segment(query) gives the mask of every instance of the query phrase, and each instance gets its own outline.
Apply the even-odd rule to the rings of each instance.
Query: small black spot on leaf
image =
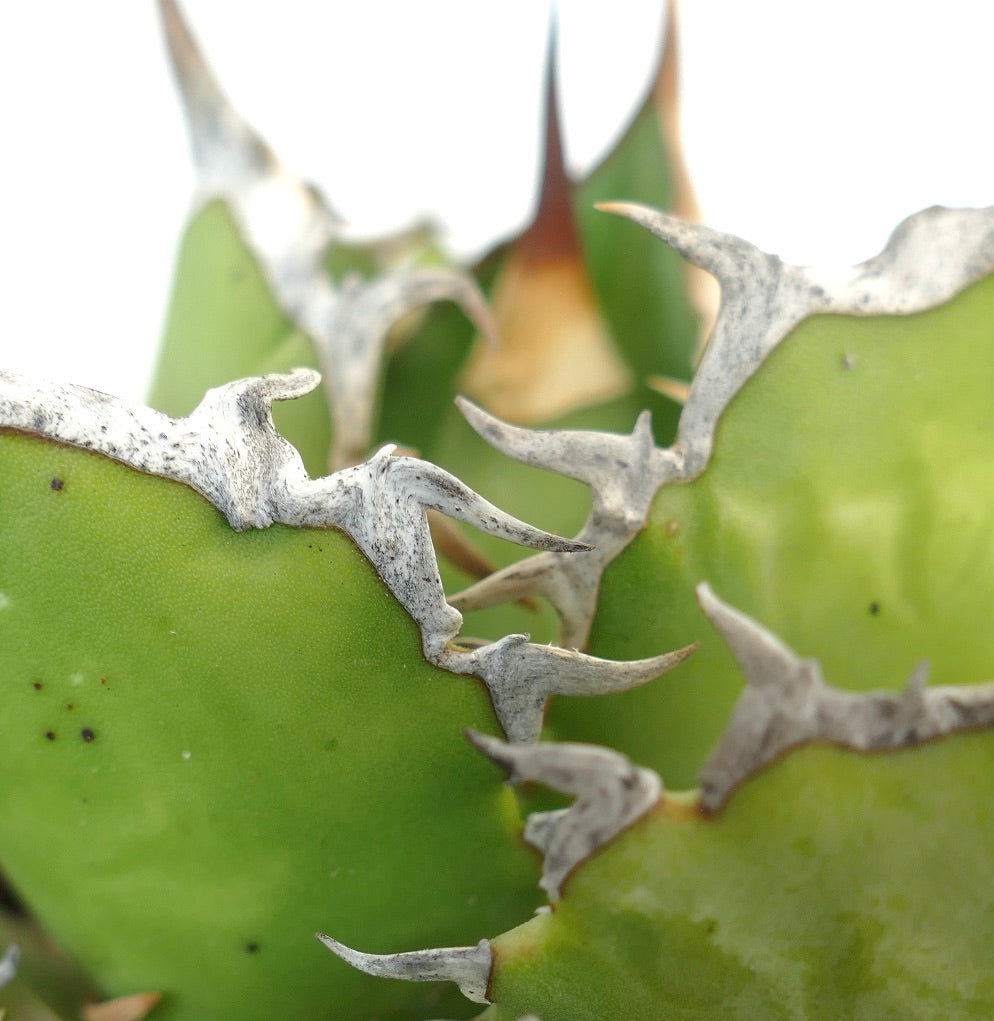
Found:
[[[92,729],[87,727],[82,729],[80,732],[80,736],[84,742],[92,742],[95,738],[95,733]]]
[[[65,484],[64,480],[58,477],[51,478],[50,486],[52,490],[58,492],[63,490]]]
[[[45,738],[50,741],[54,741],[56,737],[55,732],[49,730],[45,732]]]
[[[258,952],[260,948],[259,944],[257,942],[252,941],[245,943],[245,951],[250,954],[254,954]]]
[[[869,613],[874,616],[879,615],[881,608],[879,603],[875,601],[869,604]]]
[[[34,690],[39,691],[43,689],[43,683],[39,681],[35,681],[31,684]]]

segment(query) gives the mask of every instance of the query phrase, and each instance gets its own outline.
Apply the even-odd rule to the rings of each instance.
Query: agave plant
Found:
[[[0,1004],[12,1021],[428,1018],[553,1019],[988,1018],[994,1008],[994,905],[983,880],[990,841],[994,644],[986,619],[994,555],[989,529],[994,211],[932,208],[907,218],[878,257],[834,274],[797,267],[663,209],[689,209],[672,129],[674,28],[653,91],[615,151],[584,182],[569,183],[562,167],[551,72],[545,180],[532,226],[473,268],[452,266],[430,232],[413,231],[363,246],[346,243],[326,202],[284,166],[220,91],[172,0],[161,0],[163,20],[191,130],[202,199],[184,237],[162,352],[147,408],[79,387],[0,374],[0,619],[4,628],[0,861],[5,872]],[[721,304],[702,353],[683,258],[720,282]]]

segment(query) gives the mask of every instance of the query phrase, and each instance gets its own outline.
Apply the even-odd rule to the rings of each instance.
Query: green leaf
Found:
[[[789,645],[819,659],[832,682],[851,689],[900,688],[920,659],[930,661],[934,683],[982,682],[994,673],[994,635],[988,625],[994,574],[994,469],[988,452],[994,430],[994,358],[994,278],[987,278],[935,310],[905,317],[815,316],[803,322],[781,343],[733,400],[720,421],[712,461],[694,482],[664,487],[656,497],[649,526],[607,570],[590,646],[595,655],[626,658],[700,638],[703,646],[678,672],[641,690],[599,700],[596,715],[577,702],[556,702],[551,715],[557,734],[611,745],[657,770],[672,787],[693,787],[700,767],[723,727],[741,685],[733,660],[699,612],[692,589],[705,579],[730,602],[763,621]]]
[[[284,315],[272,295],[260,267],[244,241],[227,205],[219,199],[206,204],[189,223],[178,256],[171,304],[149,399],[151,406],[174,416],[189,414],[207,389],[244,377],[284,371],[300,366],[318,367],[312,341]],[[318,391],[274,412],[280,429],[300,451],[310,472],[318,476],[326,471],[330,436],[330,424],[324,395]]]
[[[577,190],[575,201],[586,263],[602,308],[611,330],[641,385],[642,405],[652,407],[645,381],[659,374],[689,381],[692,374],[691,359],[697,343],[698,323],[687,294],[687,268],[677,253],[646,234],[635,234],[623,220],[594,208],[597,202],[632,199],[663,210],[674,206],[673,171],[660,129],[660,113],[651,94],[616,148]],[[660,442],[669,443],[674,435],[678,408],[668,401],[654,415]]]
[[[719,817],[702,818],[686,796],[665,796],[655,809],[581,867],[568,879],[564,897],[555,909],[492,941],[495,963],[487,1021],[511,1021],[532,1012],[546,1021],[593,1021],[608,1018],[693,1021],[835,1021],[839,1018],[974,1021],[990,1017],[994,994],[989,948],[994,937],[994,897],[987,879],[994,824],[989,810],[994,738],[986,733],[957,736],[907,751],[870,756],[815,745],[792,752],[739,789]]]
[[[534,907],[536,863],[516,841],[517,807],[460,735],[463,726],[497,729],[483,686],[429,666],[422,657],[417,629],[349,539],[337,531],[272,528],[235,533],[216,509],[186,486],[138,474],[104,457],[9,433],[0,440],[0,576],[4,712],[0,718],[0,858],[43,924],[103,983],[108,996],[147,990],[165,994],[156,1016],[168,1021],[229,1017],[252,1021],[281,1017],[428,1015],[436,991],[373,980],[332,966],[312,935],[320,928],[378,950],[463,941],[480,925],[497,932]]]

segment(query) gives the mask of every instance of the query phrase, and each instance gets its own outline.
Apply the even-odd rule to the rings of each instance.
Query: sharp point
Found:
[[[566,170],[559,106],[557,69],[558,39],[556,13],[554,7],[550,13],[544,82],[545,124],[544,150],[538,201],[534,219],[520,239],[521,251],[539,259],[571,256],[578,257],[580,248],[572,202],[572,184]]]
[[[509,744],[496,738],[482,734],[470,728],[465,728],[463,732],[470,744],[499,767],[509,774],[509,778],[513,778],[516,771],[515,760]]]
[[[500,429],[506,432],[520,427],[511,426],[493,415],[480,405],[463,395],[457,395],[454,399],[456,405],[460,412],[474,430],[482,436],[482,430],[489,429]]]
[[[707,608],[721,603],[708,582],[702,581],[695,586],[695,595],[702,610],[707,614]]]
[[[609,200],[595,203],[594,208],[600,211],[623,217],[644,225],[645,221],[659,212],[653,208],[637,202],[622,200]]]
[[[671,657],[674,661],[674,666],[686,659],[698,650],[700,646],[700,641],[696,640],[690,644],[665,655]]]
[[[562,552],[576,553],[581,552],[590,552],[596,549],[595,545],[585,542],[573,539],[564,539]]]
[[[200,75],[205,81],[209,80],[212,86],[217,88],[198,44],[178,4],[173,0],[159,0],[158,7],[173,70],[181,85],[185,82],[189,82],[193,75]]]
[[[678,0],[668,0],[663,20],[664,41],[661,53],[656,85],[656,92],[660,105],[668,108],[665,112],[675,116],[677,110],[679,83],[680,57],[679,19]]]

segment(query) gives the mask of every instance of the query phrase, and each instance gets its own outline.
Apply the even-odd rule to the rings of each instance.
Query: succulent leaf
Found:
[[[3,791],[4,858],[42,918],[75,948],[93,914],[95,896],[114,925],[78,952],[117,992],[136,986],[176,991],[175,1018],[219,1012],[239,985],[240,1016],[251,1019],[287,983],[300,990],[299,1009],[332,995],[324,981],[304,981],[286,927],[293,912],[330,904],[329,861],[352,862],[357,831],[381,813],[384,830],[433,799],[418,772],[407,772],[411,805],[396,774],[409,759],[441,762],[462,726],[490,720],[488,701],[475,684],[451,700],[453,673],[482,676],[510,738],[531,740],[539,734],[546,698],[553,693],[589,694],[645,682],[680,662],[687,650],[633,663],[616,663],[529,644],[525,635],[476,648],[453,645],[462,617],[444,601],[426,516],[430,508],[507,539],[558,551],[587,549],[510,518],[435,465],[382,450],[369,461],[319,480],[308,478],[298,454],[272,425],[270,403],[305,393],[318,382],[312,369],[216,387],[187,418],[177,419],[78,387],[0,376],[0,421],[10,433],[2,438],[6,499],[3,622],[9,633],[4,662],[20,701],[4,726],[3,744],[11,786]],[[361,747],[362,717],[383,736],[382,705],[402,728],[417,714],[397,713],[396,676],[414,705],[427,692],[421,752],[401,738],[378,747],[359,775],[335,782],[324,813],[316,813],[334,763],[351,763],[338,744]],[[446,795],[446,825],[426,844],[439,856],[442,833],[465,850],[475,832],[508,832],[499,799],[477,787],[464,807],[480,817],[469,827]],[[63,862],[75,847],[75,830],[59,825],[62,817],[76,818],[93,842],[91,854],[71,870],[89,894],[76,898],[31,863],[36,832],[44,824],[51,860]],[[199,968],[198,912],[223,902],[228,953],[216,989]],[[296,868],[310,861],[283,903],[262,910],[249,895],[236,910],[239,883],[285,885],[291,847]],[[501,902],[531,896],[515,876],[525,864],[514,854],[484,885],[511,883]],[[277,785],[236,797],[242,778],[284,775],[296,777],[293,800]],[[166,918],[140,961],[128,954],[157,902]],[[253,834],[253,852],[232,876],[226,846],[243,827]],[[417,626],[426,661],[396,636],[401,606]],[[269,967],[254,965],[237,932],[265,934]],[[48,550],[60,560],[58,586],[36,569]],[[283,741],[290,726],[302,728],[294,761],[281,756]],[[453,922],[439,901],[424,916],[425,929]],[[198,907],[177,912],[172,902],[179,886]],[[317,821],[343,835],[344,844],[316,837]],[[477,866],[463,856],[464,880],[476,885]],[[355,927],[355,905],[335,913]],[[281,741],[269,735],[270,714],[280,723]],[[170,539],[155,538],[167,521]],[[324,722],[312,727],[314,706]],[[437,726],[449,737],[428,737]]]
[[[676,3],[667,3],[665,33],[657,75],[641,108],[610,154],[579,186],[574,200],[586,262],[603,312],[640,385],[662,375],[689,381],[702,319],[709,324],[713,316],[709,277],[682,261],[675,251],[651,243],[651,238],[632,237],[617,220],[597,210],[598,203],[624,199],[670,211],[685,220],[697,220],[697,205],[683,158],[680,139],[677,90],[679,49]],[[650,389],[639,389],[640,406],[652,409],[660,442],[670,442],[675,431],[677,410],[670,401],[655,400]]]
[[[797,748],[739,787],[718,816],[704,817],[686,797],[664,794],[656,807],[573,873],[556,908],[491,941],[495,961],[488,1020],[513,1019],[532,1009],[547,1021],[616,1018],[752,1019],[924,1018],[979,1019],[987,1015],[994,990],[990,973],[991,897],[983,880],[991,835],[986,784],[961,781],[990,775],[993,746],[988,732],[953,737],[908,751],[869,755],[819,745]],[[949,824],[950,814],[972,820],[967,830]]]
[[[478,345],[462,376],[461,390],[492,408],[498,414],[518,422],[540,422],[554,419],[572,410],[611,400],[630,392],[633,381],[618,352],[596,300],[581,248],[572,199],[572,186],[566,172],[560,131],[555,69],[556,35],[553,25],[546,64],[546,130],[543,177],[537,210],[531,224],[510,246],[490,293],[501,338],[499,346]]]
[[[292,1004],[297,1015],[364,1009],[429,1014],[428,1003],[397,984],[387,994],[372,980],[330,975],[307,956],[309,932],[332,921],[357,942],[457,941],[472,935],[461,921],[472,898],[496,932],[533,907],[535,872],[529,853],[514,842],[516,808],[460,738],[461,727],[495,728],[484,690],[423,661],[419,634],[356,548],[336,530],[274,526],[235,533],[222,515],[188,487],[144,475],[83,450],[9,434],[3,437],[3,666],[8,710],[0,719],[5,780],[0,796],[3,863],[40,919],[100,980],[106,995],[163,990],[162,1018],[268,1018]],[[446,896],[423,883],[456,846],[485,858],[506,841],[509,853],[483,872],[462,855],[445,866]],[[370,833],[378,833],[383,853],[367,859]],[[395,906],[408,888],[420,888],[423,902],[405,897],[405,911]]]
[[[682,460],[673,480],[657,492],[645,529],[606,567],[589,650],[612,658],[634,657],[678,636],[702,640],[703,648],[681,672],[680,685],[660,685],[649,698],[630,692],[604,703],[596,720],[577,705],[554,704],[550,718],[560,738],[609,744],[658,770],[674,787],[691,787],[732,709],[741,684],[732,658],[708,636],[693,593],[701,578],[796,648],[809,649],[841,687],[902,686],[916,662],[930,660],[937,683],[974,683],[990,675],[994,654],[973,636],[983,634],[983,599],[972,574],[987,548],[983,511],[990,472],[982,437],[990,434],[989,363],[980,353],[990,344],[993,242],[991,210],[928,210],[905,221],[881,256],[845,272],[833,274],[783,265],[746,245],[741,252],[751,269],[724,291],[719,318],[681,418],[679,437],[672,451]],[[645,211],[647,221],[668,224],[697,259],[734,249],[737,242]],[[968,383],[955,366],[972,365]]]
[[[437,299],[455,301],[492,341],[493,325],[477,285],[469,275],[446,267],[401,269],[368,282],[357,272],[347,272],[337,286],[328,270],[328,250],[339,234],[338,221],[317,191],[285,170],[259,135],[240,117],[212,76],[173,0],[161,0],[160,5],[176,78],[183,99],[200,180],[201,202],[219,201],[231,215],[239,237],[230,237],[230,225],[215,211],[213,227],[190,232],[178,272],[177,303],[180,307],[167,331],[152,401],[182,413],[191,387],[215,386],[245,372],[259,373],[257,358],[278,362],[264,368],[286,370],[300,361],[298,332],[311,339],[315,351],[303,361],[315,360],[325,373],[332,446],[322,465],[339,468],[363,460],[373,442],[373,419],[388,330],[407,313]],[[236,287],[267,312],[262,324],[250,324],[247,334],[231,331],[209,339],[216,353],[191,379],[189,364],[198,364],[203,334],[217,322],[211,301],[206,317],[185,291],[202,289],[197,267],[205,257],[214,277],[227,261],[237,265],[252,261],[224,289]],[[313,411],[304,421],[316,430],[312,436],[303,431],[309,464],[328,428]],[[217,244],[229,249],[225,262],[218,263],[210,250]],[[224,366],[228,370],[215,379],[211,371]],[[257,293],[261,282],[268,294]]]
[[[989,958],[994,912],[987,876],[994,683],[990,433],[994,430],[994,210],[928,209],[905,220],[879,256],[844,271],[791,266],[740,239],[697,224],[676,137],[676,23],[672,4],[657,82],[615,151],[582,183],[566,176],[550,44],[545,177],[533,224],[467,273],[448,266],[430,226],[356,245],[320,193],[289,171],[222,93],[172,0],[159,2],[200,179],[150,408],[0,372],[0,666],[6,683],[0,722],[0,858],[32,920],[0,910],[0,1017],[29,1021],[311,1017],[407,1019],[467,1012],[446,981],[488,1008],[480,1019],[988,1018],[994,997]],[[697,350],[692,276],[680,257],[721,284],[721,303],[706,350]],[[317,934],[351,969],[325,959],[308,937],[320,925],[375,954]],[[510,791],[459,734],[509,773]],[[49,934],[79,958],[77,967],[50,951]],[[650,682],[699,650],[674,679]],[[483,405],[449,400],[461,384]],[[574,798],[544,801],[537,783]],[[533,629],[523,613],[544,600]]]

